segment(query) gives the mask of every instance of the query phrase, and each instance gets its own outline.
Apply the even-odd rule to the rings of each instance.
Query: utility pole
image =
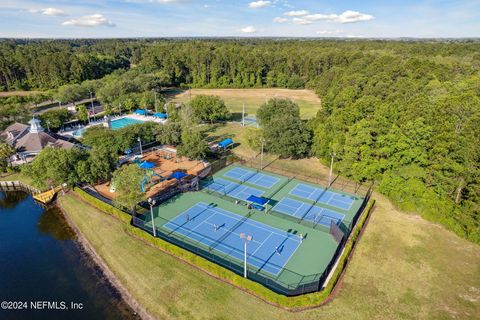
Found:
[[[265,140],[262,136],[261,141],[261,168],[259,169],[263,170],[263,166],[264,150],[264,146]]]
[[[95,108],[93,101],[92,92],[91,90],[89,91],[90,95],[91,102],[92,112],[93,110],[94,121],[96,121]]]
[[[152,89],[152,90],[154,93],[154,100],[155,112],[159,112],[157,110],[157,93],[155,89]]]
[[[336,156],[336,153],[334,152],[332,153],[331,154],[331,160],[329,176],[328,187],[330,187],[332,182],[333,165],[335,156]]]
[[[242,127],[246,126],[245,125],[245,104],[243,104],[242,115]]]

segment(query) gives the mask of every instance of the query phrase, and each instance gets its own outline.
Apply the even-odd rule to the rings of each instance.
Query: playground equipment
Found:
[[[166,179],[156,173],[152,170],[147,170],[143,179],[142,179],[140,188],[143,194],[144,193],[145,193],[148,185],[153,182],[154,177],[158,177],[159,181],[162,181]]]

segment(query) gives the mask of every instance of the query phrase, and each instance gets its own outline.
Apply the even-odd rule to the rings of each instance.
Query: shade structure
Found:
[[[154,113],[154,116],[162,119],[167,119],[168,117],[169,116],[165,113]]]
[[[258,197],[253,195],[251,195],[246,199],[249,203],[250,202],[264,206],[268,201],[268,199],[262,197]]]
[[[174,179],[172,178],[179,180],[180,180],[186,176],[187,176],[187,174],[183,172],[179,171],[175,172],[173,172],[170,176],[169,178]]]
[[[231,145],[233,144],[233,140],[230,138],[226,138],[228,139],[225,139],[218,143],[219,147],[226,148]]]
[[[147,115],[147,111],[146,110],[138,109],[133,113],[140,115]]]
[[[138,166],[142,169],[151,169],[155,167],[156,166],[155,163],[147,161],[145,161],[138,164]]]

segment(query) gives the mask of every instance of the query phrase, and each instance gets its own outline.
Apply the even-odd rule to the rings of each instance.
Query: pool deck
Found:
[[[168,121],[165,119],[160,119],[156,117],[150,116],[145,116],[134,114],[129,114],[120,116],[112,117],[109,120],[113,121],[125,118],[129,118],[137,120],[144,122],[153,122],[161,124],[164,124]],[[104,122],[104,117],[95,121],[91,121],[88,125],[84,126],[75,126],[68,130],[60,131],[57,133],[63,136],[68,137],[78,138],[79,137],[74,135],[74,132],[78,130],[85,129],[95,126],[103,125],[105,121]]]

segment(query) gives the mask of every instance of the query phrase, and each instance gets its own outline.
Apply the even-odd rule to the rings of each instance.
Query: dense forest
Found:
[[[386,195],[401,209],[420,213],[426,218],[440,222],[452,230],[476,242],[480,242],[480,125],[480,42],[476,41],[366,41],[266,40],[100,40],[13,42],[7,41],[0,43],[0,90],[69,88],[74,84],[87,85],[104,103],[113,106],[131,104],[131,108],[154,87],[171,86],[238,88],[270,87],[307,88],[314,90],[322,99],[322,111],[305,125],[309,131],[308,150],[301,155],[314,155],[326,162],[335,154],[337,169],[343,174],[359,182],[376,180],[378,191]]]

